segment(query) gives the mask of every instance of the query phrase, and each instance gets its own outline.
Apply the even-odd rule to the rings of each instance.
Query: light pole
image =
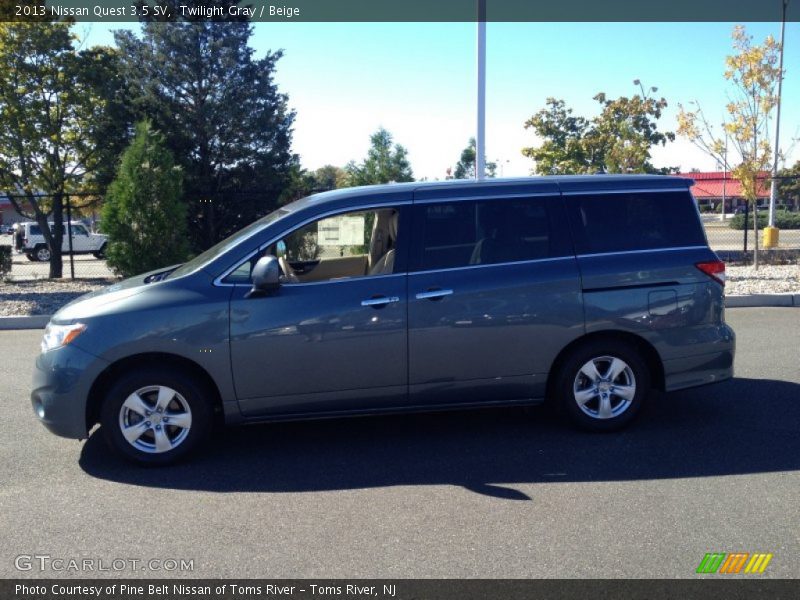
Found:
[[[638,85],[640,88],[642,96],[642,99],[647,100],[648,96],[647,94],[651,93],[656,93],[658,90],[658,88],[654,86],[650,87],[648,91],[646,92],[642,83],[640,79],[635,79],[633,82],[634,85]]]
[[[727,199],[726,194],[726,187],[728,172],[727,154],[728,152],[728,135],[726,131],[725,138],[725,146],[722,165],[723,169],[722,205],[721,218],[723,222],[726,218],[726,203]],[[724,123],[723,128],[724,130]]]
[[[764,243],[765,247],[775,247],[778,243],[778,232],[775,226],[775,208],[777,192],[777,177],[779,154],[780,151],[779,142],[782,88],[783,76],[784,40],[785,34],[786,12],[789,0],[782,0],[782,16],[779,57],[779,73],[776,112],[776,126],[774,159],[772,167],[772,176],[770,190],[770,197],[768,219],[768,226],[764,236]]]
[[[476,146],[476,178],[482,181],[485,177],[485,106],[486,84],[486,0],[477,0],[477,99],[477,123]]]

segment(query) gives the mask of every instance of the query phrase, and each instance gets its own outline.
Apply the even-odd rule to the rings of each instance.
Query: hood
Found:
[[[114,309],[110,305],[135,296],[149,289],[162,280],[164,276],[180,265],[174,265],[170,267],[159,269],[132,277],[88,293],[81,296],[64,306],[54,314],[51,320],[55,322],[69,322],[87,318]]]

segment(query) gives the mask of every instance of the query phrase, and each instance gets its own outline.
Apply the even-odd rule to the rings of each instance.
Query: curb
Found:
[[[800,294],[794,293],[783,293],[781,294],[761,294],[730,296],[726,296],[724,305],[728,308],[751,307],[800,307]]]
[[[0,330],[44,329],[52,315],[35,315],[33,316],[0,316]]]
[[[800,307],[800,294],[792,293],[784,293],[782,294],[760,294],[725,296],[725,308],[780,307]],[[45,328],[52,315],[35,315],[33,316],[0,316],[0,331],[8,330],[41,329]]]

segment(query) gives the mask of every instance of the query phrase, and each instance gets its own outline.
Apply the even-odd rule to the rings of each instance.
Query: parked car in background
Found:
[[[724,265],[708,245],[687,178],[602,175],[399,184],[343,189],[314,195],[284,206],[184,264],[137,276],[80,298],[55,313],[47,327],[36,364],[31,399],[35,414],[52,433],[81,440],[98,422],[109,445],[130,460],[163,465],[186,455],[208,436],[216,416],[232,423],[555,402],[578,426],[593,431],[619,430],[634,418],[654,388],[669,392],[732,378],[736,336],[724,320]]]
[[[14,228],[13,224],[8,224],[10,225],[0,225],[0,234],[4,234],[11,235],[14,233]]]
[[[107,243],[107,236],[100,234],[91,233],[87,227],[80,221],[70,221],[72,236],[72,254],[91,254],[98,258],[104,258]],[[17,224],[23,228],[23,244],[21,251],[32,261],[41,261],[45,262],[50,260],[50,252],[38,223],[31,222]],[[70,247],[67,223],[63,223],[62,252],[67,255],[70,251]],[[54,224],[52,222],[48,225],[53,229]]]

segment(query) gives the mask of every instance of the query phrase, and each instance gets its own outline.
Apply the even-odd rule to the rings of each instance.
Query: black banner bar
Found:
[[[134,22],[142,20],[173,21],[199,20],[214,21],[247,20],[253,22],[465,22],[477,20],[477,0],[242,0],[238,2],[230,0],[1,0],[0,19],[8,21],[25,21],[71,19],[80,22]],[[782,0],[570,0],[566,2],[555,0],[486,0],[486,21],[497,22],[780,22],[782,15]],[[800,21],[800,2],[789,2],[786,15],[787,21]]]
[[[696,580],[416,580],[403,579],[371,580],[267,580],[168,580],[162,579],[140,580],[85,580],[73,579],[51,580],[0,580],[0,599],[5,600],[214,600],[219,599],[242,600],[269,599],[308,600],[473,600],[493,599],[512,600],[617,600],[703,599],[750,600],[762,598],[776,600],[800,598],[800,580],[783,580],[763,579],[758,576],[704,577]]]

